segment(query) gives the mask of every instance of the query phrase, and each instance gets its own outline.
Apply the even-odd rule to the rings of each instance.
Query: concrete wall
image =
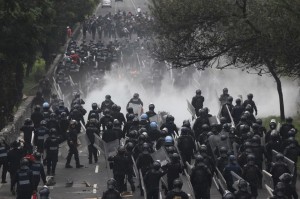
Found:
[[[17,112],[15,113],[14,118],[14,122],[11,123],[4,127],[0,132],[0,139],[4,139],[8,144],[13,142],[14,141],[19,137],[20,133],[20,129],[24,123],[24,120],[29,117],[30,119],[31,113],[31,107],[30,105],[33,99],[33,97],[31,96],[24,101],[22,103],[19,107]]]

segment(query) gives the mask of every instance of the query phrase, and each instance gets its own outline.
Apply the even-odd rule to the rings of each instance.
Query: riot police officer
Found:
[[[17,184],[17,189],[16,187],[17,195],[17,199],[31,199],[31,198],[33,191],[33,176],[32,172],[29,168],[29,162],[27,159],[23,158],[20,163],[20,168],[17,172],[12,182],[11,192],[14,194],[15,193],[14,190],[15,185]]]
[[[97,153],[97,149],[94,146],[95,140],[95,136],[94,134],[100,135],[100,130],[101,129],[97,128],[97,120],[93,118],[92,118],[87,122],[86,127],[86,133],[88,138],[90,142],[90,144],[88,146],[88,151],[89,155],[88,156],[89,160],[89,164],[92,164],[92,156],[94,156],[94,160],[96,164],[98,161]]]
[[[275,187],[280,180],[279,179],[279,178],[282,174],[286,173],[290,173],[290,172],[287,165],[284,161],[284,157],[283,154],[279,153],[277,154],[276,155],[276,162],[272,164],[270,172],[272,174],[273,182],[273,183]]]
[[[40,181],[41,178],[43,182],[45,185],[46,183],[46,177],[45,173],[44,168],[40,160],[41,160],[41,154],[39,152],[35,152],[34,154],[35,160],[31,165],[30,170],[31,168],[32,174],[33,186],[33,190],[36,191]]]
[[[191,103],[192,105],[195,109],[195,111],[198,118],[199,116],[199,110],[203,108],[203,104],[205,99],[204,98],[201,94],[202,93],[200,89],[197,89],[196,92],[196,94],[192,99]]]
[[[107,181],[107,185],[108,191],[107,189],[104,193],[103,191],[102,199],[122,199],[121,195],[120,197],[120,193],[116,188],[116,183],[115,179],[112,178]]]
[[[148,171],[144,177],[145,186],[147,193],[147,198],[150,199],[158,199],[159,197],[159,184],[161,177],[165,175],[166,173],[166,171],[161,170],[161,165],[159,161],[154,161],[151,169]]]
[[[238,182],[238,191],[237,191],[234,193],[235,197],[235,199],[252,199],[252,197],[250,193],[249,193],[247,188],[248,186],[246,181],[242,179],[241,178]]]
[[[66,168],[72,168],[72,166],[70,164],[72,156],[74,155],[76,163],[76,168],[81,168],[84,166],[80,164],[78,150],[77,148],[78,144],[77,140],[77,136],[79,133],[77,127],[76,129],[77,122],[74,120],[73,119],[70,123],[70,127],[67,134],[67,141],[69,148],[68,156],[67,157],[67,161],[65,167]]]
[[[172,199],[176,198],[185,199],[189,199],[189,196],[183,191],[182,190],[183,183],[181,179],[178,178],[173,181],[173,186],[174,188],[168,192],[165,198],[166,199]]]
[[[197,199],[206,198],[210,198],[210,191],[212,180],[212,175],[210,169],[206,166],[204,162],[204,158],[200,155],[197,155],[195,158],[195,165],[192,169],[190,176],[190,180],[193,187],[193,189],[195,193],[195,198]]]
[[[51,173],[51,175],[55,175],[56,163],[57,165],[58,159],[59,145],[60,141],[58,137],[56,135],[56,130],[51,128],[49,137],[47,138],[44,144],[45,151],[46,151],[47,169],[47,173],[48,177]]]
[[[182,158],[182,160],[184,164],[187,162],[190,164],[191,164],[191,160],[195,150],[196,150],[195,142],[194,141],[193,137],[188,134],[189,129],[186,127],[182,127],[181,130],[181,134],[178,139],[177,142],[178,142],[177,145]]]

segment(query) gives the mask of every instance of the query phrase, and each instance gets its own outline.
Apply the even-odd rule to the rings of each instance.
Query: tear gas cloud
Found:
[[[146,91],[139,82],[117,75],[119,72],[116,68],[111,71],[104,76],[105,82],[103,86],[93,90],[87,94],[85,108],[90,111],[92,102],[100,104],[104,99],[106,94],[110,94],[114,103],[121,106],[121,110],[125,115],[126,111],[126,106],[128,102],[132,97],[134,93],[139,93],[140,97],[144,104],[144,111],[147,111],[149,103],[155,103],[155,112],[164,111],[168,112],[175,117],[175,123],[180,127],[184,119],[191,119],[191,115],[187,109],[187,105],[186,98],[190,101],[195,94],[195,89],[202,89],[202,94],[205,98],[204,107],[209,107],[211,115],[217,115],[219,111],[218,97],[222,92],[223,88],[227,87],[231,96],[235,99],[241,94],[244,101],[247,97],[247,93],[252,93],[258,109],[258,117],[263,117],[271,115],[280,115],[279,102],[276,84],[272,77],[265,75],[261,76],[249,74],[238,70],[224,70],[210,69],[203,71],[192,70],[191,74],[183,77],[190,82],[181,88],[174,87],[171,80],[171,73],[175,74],[182,69],[177,69],[167,70],[162,79],[161,92],[159,88],[154,88]],[[299,88],[297,81],[293,81],[288,79],[282,79],[282,83],[285,107],[285,112],[286,116],[294,116],[297,112],[297,99],[299,99]],[[148,74],[140,79],[147,78]]]

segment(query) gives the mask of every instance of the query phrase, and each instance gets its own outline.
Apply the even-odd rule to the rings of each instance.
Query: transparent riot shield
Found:
[[[237,190],[238,190],[238,186],[239,180],[243,180],[246,181],[248,186],[247,187],[249,193],[251,193],[250,184],[245,180],[237,174],[235,172],[231,171],[232,178],[234,183],[233,184],[233,188]]]
[[[285,156],[284,157],[284,161],[287,165],[289,169],[291,175],[293,175],[295,170],[295,163],[291,160]],[[272,150],[272,158],[273,162],[275,162],[275,158],[278,153],[276,150]]]
[[[133,109],[134,114],[138,115],[138,117],[140,117],[142,113],[142,105],[138,104],[129,103],[129,106],[127,107],[132,107]]]
[[[192,118],[196,118],[196,114],[195,109],[191,103],[190,104],[189,100],[186,99],[187,103],[187,109],[190,113],[192,116]]]
[[[272,175],[265,170],[262,170],[263,178],[263,182],[264,184],[269,186],[270,187],[274,187]]]

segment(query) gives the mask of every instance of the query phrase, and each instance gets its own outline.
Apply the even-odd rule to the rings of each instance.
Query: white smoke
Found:
[[[126,113],[126,105],[134,93],[139,93],[141,99],[144,103],[144,111],[147,111],[149,103],[155,103],[155,112],[162,111],[170,112],[175,118],[175,123],[180,127],[184,119],[191,119],[191,115],[187,109],[187,105],[186,98],[190,101],[195,94],[195,89],[202,89],[202,94],[205,98],[204,106],[209,108],[212,115],[218,114],[219,106],[217,97],[222,93],[222,89],[226,87],[229,89],[229,94],[235,99],[241,94],[245,100],[248,93],[252,93],[258,109],[258,117],[265,117],[271,115],[280,115],[279,102],[276,84],[272,77],[253,75],[237,70],[223,70],[209,69],[205,71],[192,71],[192,76],[187,77],[190,84],[183,88],[175,88],[172,84],[169,70],[163,75],[161,92],[154,92],[159,90],[157,87],[150,90],[145,90],[139,82],[127,77],[122,74],[125,72],[118,69],[112,69],[112,71],[104,76],[105,82],[102,88],[98,88],[87,94],[85,108],[90,111],[92,102],[100,104],[104,99],[106,94],[110,94],[114,102],[121,107],[124,114]],[[284,98],[286,116],[294,116],[297,112],[297,101],[299,93],[299,87],[296,81],[282,78],[282,83]],[[141,79],[146,78],[149,73],[144,72]],[[181,69],[172,69],[176,71]]]

